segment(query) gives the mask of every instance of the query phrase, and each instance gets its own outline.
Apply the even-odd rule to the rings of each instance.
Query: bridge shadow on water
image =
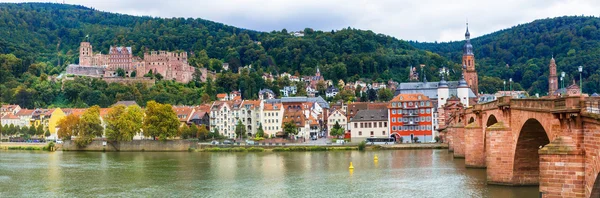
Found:
[[[465,177],[465,182],[467,182],[470,186],[474,186],[480,190],[476,191],[481,194],[473,194],[472,197],[478,197],[501,198],[518,198],[535,197],[539,197],[539,186],[511,186],[495,185],[487,184],[487,174],[485,168],[466,168],[464,158],[454,158],[451,151],[447,153],[449,153],[448,157],[452,162],[457,171],[462,172]]]

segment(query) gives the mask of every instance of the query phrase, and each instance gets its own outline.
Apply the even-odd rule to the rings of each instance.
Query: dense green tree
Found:
[[[262,124],[260,124],[258,130],[257,128],[257,132],[255,136],[256,137],[265,137],[265,135]]]
[[[344,135],[345,130],[344,132],[344,130],[338,122],[336,121],[335,125],[330,130],[330,135],[335,137],[339,137],[343,135]]]
[[[113,141],[131,141],[136,134],[140,132],[142,126],[143,112],[141,108],[137,105],[133,105],[126,107],[123,105],[116,105],[111,108],[105,118],[106,124],[106,135],[108,140]]]
[[[126,73],[124,69],[120,68],[119,68],[116,70],[117,76],[121,77],[125,77]]]
[[[246,135],[245,132],[246,134],[246,129],[244,125],[243,125],[241,121],[238,120],[238,121],[235,127],[235,133],[237,138],[241,139]]]
[[[377,91],[377,96],[380,101],[386,102],[392,100],[393,96],[394,98],[394,94],[390,89],[384,88],[382,88]]]
[[[292,121],[288,121],[290,122],[285,122],[283,126],[283,130],[285,137],[285,138],[289,138],[292,135],[296,135],[298,134],[298,130],[296,124]]]
[[[157,137],[161,140],[165,140],[168,138],[176,137],[180,123],[170,104],[161,104],[154,101],[149,101],[146,106],[145,114],[142,128],[144,132],[144,135],[149,136],[156,138]]]
[[[101,124],[100,115],[100,106],[93,106],[85,110],[84,112],[79,120],[79,126],[76,134],[77,138],[75,142],[78,146],[83,147],[91,143],[93,139],[97,137],[102,136],[103,132],[103,128]]]
[[[372,102],[377,100],[377,91],[371,88],[369,89],[368,89],[366,94],[368,98],[368,100]]]

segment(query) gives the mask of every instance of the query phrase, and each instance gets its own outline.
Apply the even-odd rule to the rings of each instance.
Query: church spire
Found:
[[[470,33],[468,27],[468,21],[466,24],[466,29],[465,38],[466,40],[470,40]]]
[[[466,23],[466,27],[465,40],[466,41],[464,46],[463,49],[463,55],[473,55],[473,48],[470,42],[470,33],[468,27],[468,23]]]

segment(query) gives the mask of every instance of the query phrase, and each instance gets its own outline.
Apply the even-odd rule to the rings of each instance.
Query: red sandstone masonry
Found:
[[[576,149],[576,146],[569,143],[570,137],[558,137],[556,140],[539,150],[540,158],[540,191],[544,197],[586,197],[584,177],[585,175],[585,168],[583,151]]]
[[[512,181],[513,175],[514,141],[512,138],[511,130],[505,126],[503,122],[499,122],[487,128],[489,136],[490,142],[489,146],[490,150],[490,155],[486,156],[488,161],[487,168],[487,179],[489,184],[509,185],[513,185]]]
[[[465,161],[466,167],[479,168],[485,168],[484,137],[482,128],[475,122],[470,124],[465,127]]]
[[[465,156],[465,145],[464,130],[464,126],[461,123],[451,126],[454,130],[453,140],[454,142],[454,157],[457,158],[464,158]]]
[[[598,188],[600,185],[595,183],[600,172],[600,132],[600,126],[597,120],[590,120],[584,124],[584,143],[585,157],[584,164],[585,162],[584,173],[584,183],[585,197],[600,197],[600,189],[594,189],[594,187]],[[596,194],[592,194],[593,191]]]
[[[447,133],[446,135],[449,146],[449,151],[452,152],[454,151],[454,130],[455,132],[454,128],[448,127],[446,129]]]

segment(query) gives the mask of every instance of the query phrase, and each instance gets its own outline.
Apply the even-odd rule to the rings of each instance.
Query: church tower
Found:
[[[552,57],[551,61],[550,59],[549,70],[549,86],[548,95],[552,95],[558,88],[558,80],[556,70],[557,65],[556,67],[555,59]]]
[[[462,60],[463,70],[463,75],[468,85],[471,89],[476,95],[479,94],[478,85],[478,78],[477,73],[475,67],[475,59],[473,51],[473,47],[470,42],[470,33],[468,29],[468,24],[467,22],[467,27],[465,35],[465,40],[466,40],[465,44],[463,48],[463,56]]]

